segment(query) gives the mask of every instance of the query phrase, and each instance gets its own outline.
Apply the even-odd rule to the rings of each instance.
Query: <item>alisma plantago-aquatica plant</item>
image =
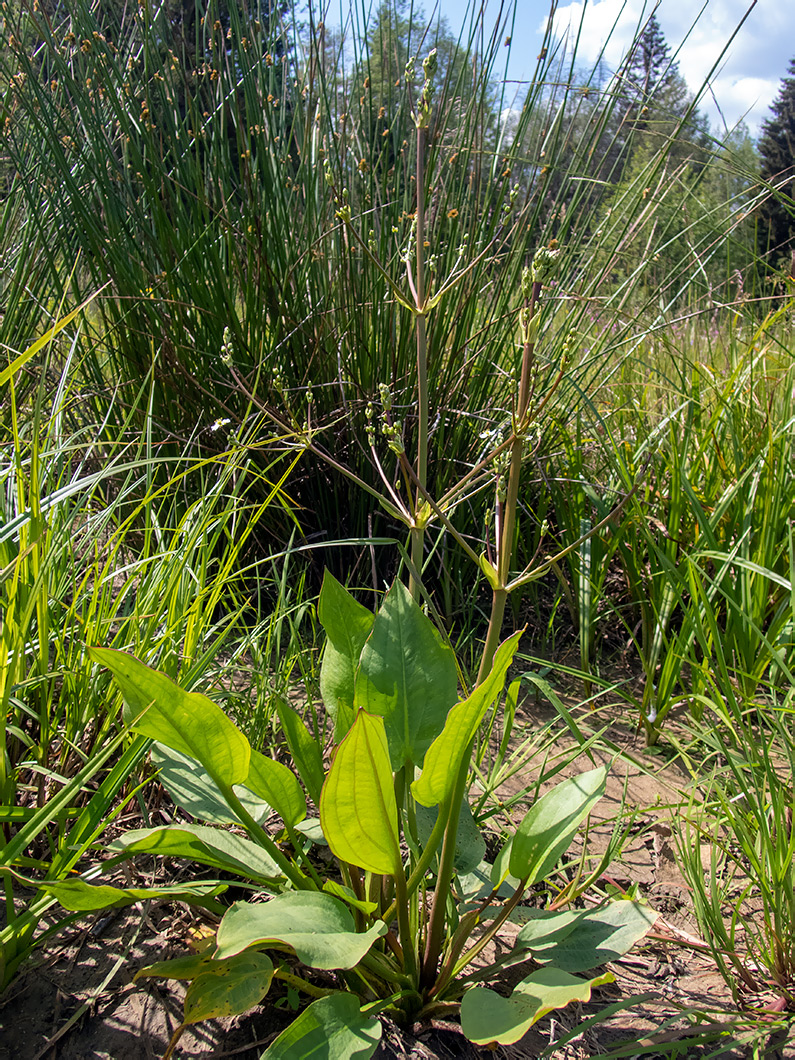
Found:
[[[333,728],[332,759],[326,771],[321,743],[285,703],[279,717],[294,768],[259,753],[225,714],[204,695],[184,692],[166,677],[123,652],[93,648],[93,659],[111,670],[124,696],[127,725],[154,741],[160,779],[178,806],[200,822],[130,831],[111,847],[117,859],[153,853],[181,856],[236,876],[269,900],[241,901],[226,909],[218,900],[224,884],[214,881],[172,889],[168,894],[206,905],[223,918],[209,950],[151,966],[138,974],[189,980],[184,1018],[169,1047],[170,1056],[186,1026],[201,1020],[246,1010],[266,996],[274,977],[313,1000],[271,1047],[265,1056],[308,1056],[317,1041],[335,1037],[338,1055],[370,1055],[379,1039],[378,1012],[406,1020],[460,1011],[464,1034],[477,1043],[517,1041],[543,1015],[574,1000],[589,1000],[592,988],[613,978],[603,967],[646,934],[655,914],[628,897],[584,909],[565,908],[596,881],[621,844],[617,832],[606,851],[557,906],[529,911],[510,953],[487,964],[484,953],[532,887],[547,881],[605,788],[606,767],[595,767],[558,785],[536,800],[491,863],[469,804],[473,749],[482,720],[499,702],[522,631],[497,645],[501,615],[495,610],[475,688],[457,694],[462,680],[455,656],[402,581],[394,583],[373,615],[327,574],[319,600],[319,616],[327,635],[320,688]],[[513,433],[477,473],[498,475],[499,560],[504,578],[494,595],[509,593],[510,547],[527,405],[532,389],[533,312],[551,250],[525,279],[525,367]],[[100,886],[81,879],[47,885],[47,891],[72,911],[85,911],[163,896],[162,890]],[[500,968],[532,958],[536,965],[507,999],[484,985]],[[330,869],[314,856],[315,844],[326,844],[335,858]],[[430,511],[445,521],[444,509],[417,486]],[[245,836],[210,826],[231,823],[244,830]],[[262,825],[274,812],[282,821],[276,830]],[[311,969],[337,973],[332,981],[312,975]],[[489,561],[474,555],[481,570]]]
[[[574,1000],[587,1001],[593,988],[613,978],[603,967],[645,935],[656,915],[628,897],[580,908],[523,909],[526,919],[507,955],[486,960],[485,951],[531,888],[548,879],[605,789],[607,767],[599,766],[562,782],[535,801],[492,862],[469,806],[472,750],[481,721],[500,698],[522,631],[499,644],[487,676],[459,698],[456,658],[404,585],[396,581],[374,615],[327,574],[318,604],[327,639],[321,672],[322,695],[333,727],[333,756],[326,771],[320,745],[291,708],[284,704],[279,713],[293,768],[258,752],[219,707],[202,694],[184,692],[170,679],[121,651],[92,649],[94,660],[110,669],[125,699],[125,719],[133,731],[152,739],[161,781],[182,810],[201,821],[133,830],[111,845],[114,861],[143,853],[185,857],[243,880],[256,899],[224,907],[218,900],[226,885],[214,880],[167,889],[118,888],[77,879],[44,885],[67,908],[77,912],[124,905],[150,897],[175,897],[206,905],[222,917],[209,949],[145,968],[137,976],[189,980],[184,1018],[169,1047],[170,1056],[184,1027],[201,1020],[248,1010],[266,995],[275,977],[312,1001],[264,1056],[308,1056],[316,1040],[336,1036],[337,1056],[369,1056],[379,1040],[378,1012],[407,1020],[460,1011],[464,1033],[476,1043],[517,1041],[543,1015]],[[532,958],[536,965],[508,999],[482,985],[501,969]],[[569,904],[595,882],[620,845],[619,835],[565,900]],[[329,845],[333,862],[314,856],[318,844]],[[274,813],[281,819],[278,828],[262,826]],[[210,826],[232,823],[238,832]]]

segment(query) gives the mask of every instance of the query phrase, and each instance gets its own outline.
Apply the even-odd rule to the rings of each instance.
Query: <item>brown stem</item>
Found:
[[[534,360],[535,344],[530,328],[536,309],[542,286],[541,281],[535,281],[532,285],[530,297],[524,307],[526,335],[523,348],[522,365],[518,397],[514,421],[514,433],[511,449],[507,495],[504,503],[497,544],[497,585],[493,590],[493,596],[489,627],[476,683],[481,684],[490,671],[501,632],[508,592],[507,588],[514,551],[513,541],[521,473],[525,423],[530,397],[530,382]]]
[[[417,458],[416,473],[418,484],[415,511],[419,511],[422,501],[421,491],[425,491],[427,483],[429,410],[427,367],[427,332],[425,312],[424,246],[425,236],[424,187],[425,181],[424,168],[424,128],[418,124],[417,131],[417,155],[416,190],[417,196],[416,219],[416,330],[417,363],[418,424]],[[421,577],[423,563],[425,526],[421,524],[411,527],[411,555],[414,566]],[[419,590],[415,580],[411,577],[409,587],[415,600],[419,599]]]

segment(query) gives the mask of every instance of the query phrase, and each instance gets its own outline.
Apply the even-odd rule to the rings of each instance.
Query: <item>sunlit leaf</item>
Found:
[[[550,1012],[564,1007],[573,1001],[588,1002],[592,988],[614,980],[610,972],[587,981],[551,966],[537,970],[519,984],[508,999],[487,988],[473,988],[465,993],[461,1006],[461,1021],[463,1034],[472,1042],[484,1045],[492,1043],[509,1044],[519,1041],[531,1026]]]
[[[125,722],[136,731],[199,761],[217,783],[231,785],[245,782],[249,769],[250,747],[247,739],[219,707],[203,694],[185,692],[167,676],[149,667],[132,656],[112,649],[90,648],[90,655],[94,661],[110,669],[123,694],[125,705]]]
[[[224,916],[218,929],[216,957],[226,958],[254,946],[265,947],[272,945],[291,947],[302,962],[311,967],[327,969],[351,968],[355,966],[368,951],[375,940],[386,932],[386,925],[380,921],[366,932],[356,933],[352,914],[342,902],[325,893],[305,891],[283,893],[263,903],[256,904],[244,902],[235,903]]]
[[[338,744],[354,722],[354,680],[361,652],[373,626],[375,615],[357,602],[337,580],[326,569],[318,603],[318,617],[327,635],[320,672],[320,690],[326,709],[335,723],[334,739]]]
[[[127,856],[144,853],[170,857],[181,857],[269,885],[282,877],[280,868],[257,843],[228,831],[201,825],[180,824],[146,829],[131,829],[109,844],[110,852],[122,852]]]
[[[276,706],[281,728],[286,740],[293,763],[306,789],[316,806],[319,805],[320,795],[325,775],[321,748],[306,727],[297,712],[277,696]]]
[[[273,964],[266,954],[256,952],[245,952],[225,961],[213,960],[207,969],[193,979],[185,995],[183,1023],[187,1024],[244,1013],[259,1003],[269,990],[273,976]]]
[[[189,954],[176,958],[151,964],[140,969],[134,974],[133,982],[146,978],[159,978],[190,981],[219,962],[215,961],[207,952]]]
[[[306,817],[306,801],[298,780],[288,767],[267,757],[259,752],[251,750],[250,765],[245,787],[268,802],[285,822],[293,826]]]
[[[433,742],[425,755],[422,774],[412,785],[412,793],[417,802],[428,807],[444,803],[451,793],[462,758],[476,735],[479,726],[487,710],[502,693],[506,676],[523,631],[519,631],[500,646],[496,652],[491,672],[466,700],[458,703],[449,712],[442,732]]]
[[[350,994],[340,993],[315,1001],[288,1027],[279,1035],[262,1056],[261,1060],[349,1060],[368,1060],[378,1046],[383,1031],[378,1019],[362,1015],[357,997]]]
[[[581,823],[604,794],[607,774],[607,767],[599,767],[562,782],[535,802],[522,821],[513,839],[509,860],[510,874],[520,879],[527,877],[529,885],[544,878],[569,847]]]
[[[341,860],[376,873],[394,874],[399,871],[401,860],[394,783],[382,718],[360,710],[353,725],[337,750],[321,795],[320,814],[323,832],[332,851]]]
[[[363,649],[355,684],[355,705],[384,718],[393,771],[401,769],[407,761],[420,765],[430,744],[442,732],[448,713],[456,701],[457,673],[453,652],[441,639],[437,631],[400,581],[396,581],[387,594],[376,616],[372,632]]]
[[[204,884],[200,883],[149,888],[119,888],[105,884],[91,884],[79,878],[41,884],[41,889],[53,895],[62,906],[71,911],[87,912],[110,908],[122,908],[138,902],[154,899],[180,901],[193,905],[218,905],[210,900],[228,889],[226,884]]]
[[[516,947],[527,947],[538,962],[553,962],[556,967],[571,972],[580,972],[601,966],[622,956],[647,934],[657,918],[657,913],[640,903],[627,900],[618,900],[591,911],[530,914],[534,918],[520,930],[516,940]]]

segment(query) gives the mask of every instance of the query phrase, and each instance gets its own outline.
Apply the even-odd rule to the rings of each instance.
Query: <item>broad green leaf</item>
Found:
[[[158,778],[175,804],[199,820],[215,824],[240,823],[237,814],[227,803],[218,787],[210,777],[197,768],[196,760],[161,744],[154,743],[151,756],[152,764],[158,771]],[[234,790],[244,807],[259,824],[271,813],[271,807],[242,785],[235,785]]]
[[[568,914],[572,921],[562,930],[550,930],[555,925],[564,926],[559,920],[565,914],[555,913],[535,918],[522,928],[516,939],[516,947],[527,947],[539,963],[551,962],[558,968],[571,972],[580,972],[601,966],[622,956],[647,934],[657,918],[657,913],[642,904],[628,900],[618,900],[593,911]]]
[[[199,825],[180,824],[146,829],[131,830],[108,845],[111,852],[122,852],[127,857],[142,853],[171,857],[182,857],[271,886],[283,876],[279,867],[257,843],[222,829]]]
[[[499,850],[490,869],[490,878],[494,888],[509,886],[512,894],[522,881],[510,873],[510,860],[514,837],[510,837]]]
[[[468,802],[463,800],[460,807],[456,838],[454,858],[454,869],[460,875],[466,875],[474,871],[481,864],[486,852],[486,844],[473,818]],[[438,813],[444,811],[436,807],[429,808],[420,804],[416,808],[416,815],[418,834],[421,846],[425,845],[437,820]]]
[[[326,569],[318,603],[318,616],[327,636],[320,672],[320,689],[324,704],[335,724],[334,737],[335,743],[339,743],[353,724],[354,716],[354,680],[362,649],[372,629],[375,617],[373,613],[358,603]]]
[[[231,785],[244,783],[249,771],[250,746],[247,739],[219,707],[203,694],[185,692],[167,676],[149,667],[132,656],[113,649],[90,648],[90,655],[94,661],[110,669],[123,694],[125,705],[125,722],[136,731],[200,762],[217,783]]]
[[[266,954],[255,952],[244,953],[225,961],[213,961],[207,971],[202,972],[191,983],[185,995],[183,1024],[187,1024],[244,1013],[257,1004],[268,992],[273,976],[273,964]]]
[[[321,748],[306,727],[297,712],[277,696],[276,706],[282,730],[285,736],[293,763],[308,793],[316,806],[319,806],[320,796],[325,775]]]
[[[538,953],[538,960],[542,962],[556,951],[556,947],[574,931],[579,921],[585,916],[587,911],[572,909],[553,911],[529,908],[523,911],[529,920],[518,933],[515,944],[516,948],[528,948],[534,956]]]
[[[216,961],[206,952],[194,953],[164,961],[154,963],[139,970],[133,977],[134,982],[144,978],[159,978],[190,981],[219,962]]]
[[[491,672],[466,700],[456,704],[448,715],[442,732],[433,742],[425,755],[422,774],[412,785],[412,794],[417,802],[428,807],[444,803],[452,791],[461,762],[476,735],[483,718],[489,708],[502,693],[506,676],[523,631],[519,631],[500,646],[496,652]]]
[[[311,842],[317,845],[328,846],[324,835],[322,829],[320,818],[314,817],[312,818],[306,818],[296,826],[296,830]]]
[[[251,750],[249,771],[245,784],[247,788],[268,802],[285,822],[293,827],[306,816],[306,801],[298,780],[288,767],[263,755],[259,751]]]
[[[120,908],[151,899],[182,901],[188,904],[201,906],[205,905],[218,906],[212,899],[227,890],[227,884],[206,884],[178,885],[150,888],[120,888],[103,884],[95,885],[78,878],[41,884],[41,889],[52,895],[68,911],[87,912],[110,908]]]
[[[314,1001],[294,1022],[279,1035],[262,1056],[261,1060],[343,1060],[369,1060],[381,1039],[382,1027],[378,1020],[361,1013],[358,999],[352,994],[340,993]]]
[[[304,891],[286,892],[259,904],[240,902],[234,904],[224,916],[218,929],[216,957],[226,959],[251,947],[290,946],[303,963],[311,967],[327,969],[353,968],[368,951],[376,939],[386,933],[386,925],[380,921],[365,933],[356,933],[352,914],[342,902],[325,893]]]
[[[496,896],[505,899],[511,898],[515,892],[517,880],[512,887],[508,882],[499,883],[496,887],[491,878],[493,866],[484,859],[475,869],[468,873],[459,873],[457,890],[459,890],[462,898],[459,908],[461,912],[467,912],[479,905],[496,890]],[[484,918],[493,915],[497,915],[500,907],[493,905],[484,909]],[[526,914],[527,908],[522,906],[522,912]]]
[[[520,983],[508,999],[486,988],[473,988],[465,993],[461,1006],[461,1024],[464,1035],[472,1042],[483,1045],[492,1043],[509,1044],[519,1041],[531,1026],[550,1012],[564,1007],[573,1001],[588,1002],[592,988],[614,980],[610,972],[587,981],[550,966],[539,969]]]
[[[396,874],[401,869],[401,859],[394,783],[382,718],[360,710],[353,725],[337,750],[321,794],[320,815],[323,832],[332,851],[341,860],[379,874]]]
[[[453,652],[443,641],[401,581],[396,581],[387,594],[375,619],[372,632],[362,651],[355,684],[355,705],[384,718],[393,771],[399,771],[407,761],[420,765],[430,744],[442,732],[448,713],[456,701],[457,673]]]
[[[528,885],[544,878],[569,847],[581,823],[604,794],[607,772],[606,767],[599,767],[577,776],[566,780],[538,799],[525,816],[513,838],[509,862],[510,874],[521,879],[528,877]]]

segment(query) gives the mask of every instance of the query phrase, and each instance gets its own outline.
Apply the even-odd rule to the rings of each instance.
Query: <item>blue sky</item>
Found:
[[[638,0],[592,0],[586,4],[578,53],[584,65],[594,63],[614,23],[615,27],[603,56],[609,69],[615,69],[639,26],[654,10],[671,49],[677,53],[680,71],[692,92],[697,92],[751,4],[751,0],[661,0],[656,7]],[[745,22],[710,80],[711,92],[704,97],[701,107],[718,133],[744,119],[752,134],[756,136],[795,53],[795,5],[789,0],[755,0]],[[525,81],[533,72],[550,6],[545,0],[517,0],[509,78]],[[485,7],[486,27],[493,26],[501,4],[495,0],[420,0],[426,15],[436,10],[446,17],[453,31],[459,30],[468,9]],[[576,29],[583,15],[583,2],[559,0],[555,23],[556,33],[563,36],[571,25]],[[348,0],[332,0],[328,22],[338,21],[333,12],[350,6]],[[362,10],[362,0],[356,0],[356,10]]]

